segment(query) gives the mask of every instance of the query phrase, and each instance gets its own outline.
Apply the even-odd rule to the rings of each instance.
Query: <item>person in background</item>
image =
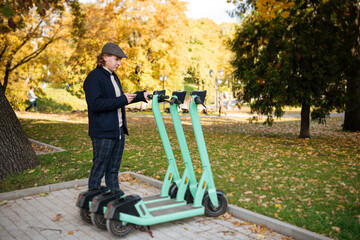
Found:
[[[36,99],[39,98],[35,95],[34,91],[34,88],[32,87],[30,87],[30,89],[28,93],[28,98],[29,96],[30,105],[24,110],[27,111],[33,106],[34,106],[35,112],[37,112],[37,108]]]
[[[100,54],[97,57],[97,67],[89,73],[84,82],[83,87],[88,108],[89,134],[92,141],[93,151],[93,162],[88,183],[88,189],[100,188],[102,178],[105,174],[105,182],[107,187],[111,190],[119,190],[118,174],[121,162],[125,144],[125,135],[129,135],[125,110],[125,106],[131,103],[135,103],[141,101],[148,102],[150,93],[146,91],[142,91],[136,94],[128,93],[124,93],[122,89],[121,83],[115,72],[121,64],[121,60],[127,57],[121,48],[116,43],[108,42],[103,47]]]

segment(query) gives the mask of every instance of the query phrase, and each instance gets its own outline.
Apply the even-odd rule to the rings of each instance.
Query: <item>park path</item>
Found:
[[[81,220],[75,205],[77,197],[79,193],[86,190],[86,186],[74,186],[60,190],[23,197],[8,201],[0,207],[0,239],[8,240],[15,239],[84,239],[117,239],[106,231],[86,223]],[[217,218],[211,218],[204,216],[195,217],[156,225],[151,227],[154,237],[152,238],[148,233],[134,230],[127,235],[126,239],[195,239],[199,240],[204,239],[265,239],[282,240],[288,238],[265,227],[242,221],[241,219],[232,217],[228,214]],[[121,187],[126,194],[138,194],[143,197],[144,196],[158,194],[160,190],[137,179],[129,179],[131,180],[121,182]]]

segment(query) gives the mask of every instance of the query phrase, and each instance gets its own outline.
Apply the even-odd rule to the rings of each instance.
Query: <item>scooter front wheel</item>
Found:
[[[104,214],[98,213],[92,213],[91,216],[92,223],[98,227],[102,229],[106,229],[107,228],[106,225],[106,219],[104,218]]]
[[[108,230],[109,231],[114,235],[120,237],[126,236],[132,229],[133,228],[133,224],[127,223],[122,222],[122,221],[110,219],[107,219],[106,222],[106,226]]]
[[[84,208],[81,208],[80,207],[79,212],[81,219],[87,223],[91,223],[90,224],[92,223],[91,217],[91,213],[90,215],[89,209]]]
[[[205,214],[210,217],[217,217],[223,214],[227,211],[228,207],[228,203],[227,199],[225,195],[222,191],[217,191],[216,194],[217,194],[218,202],[218,207],[215,207],[211,202],[210,198],[208,194],[206,195],[205,196],[203,200],[203,205],[205,209]]]

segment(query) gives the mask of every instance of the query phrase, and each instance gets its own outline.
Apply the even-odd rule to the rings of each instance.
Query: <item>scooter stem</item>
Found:
[[[163,120],[160,112],[158,99],[159,95],[153,95],[152,98],[152,107],[153,113],[158,129],[163,145],[167,159],[169,164],[161,190],[161,196],[168,196],[169,190],[172,180],[178,185],[181,181],[176,163],[172,149],[169,140]]]

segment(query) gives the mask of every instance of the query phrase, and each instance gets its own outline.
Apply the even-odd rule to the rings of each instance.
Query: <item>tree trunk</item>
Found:
[[[350,77],[347,82],[347,100],[345,113],[345,117],[344,121],[343,130],[348,131],[360,131],[360,79],[359,77],[355,78]]]
[[[4,91],[0,90],[0,167],[0,179],[4,178],[8,175],[14,173],[19,173],[27,169],[33,168],[40,164],[38,159],[16,115],[8,101],[4,93]]]
[[[305,100],[302,104],[301,115],[301,125],[300,134],[299,138],[310,138],[310,104],[306,103],[306,101]]]

